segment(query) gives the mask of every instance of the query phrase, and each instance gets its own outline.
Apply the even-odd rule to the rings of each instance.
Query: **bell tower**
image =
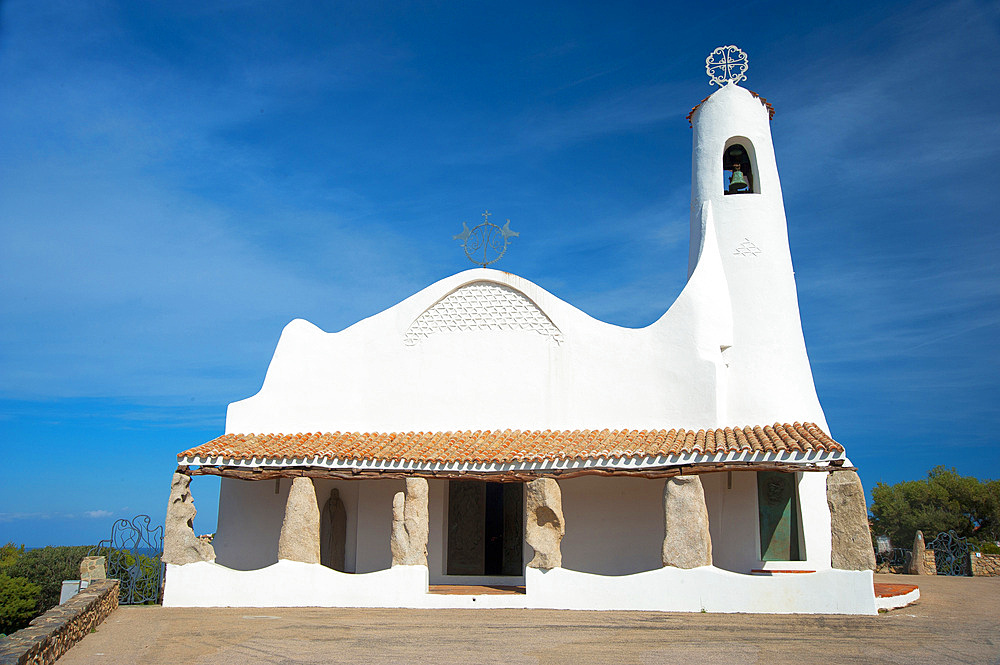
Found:
[[[828,432],[825,417],[817,397],[802,332],[781,189],[770,131],[772,108],[762,97],[738,85],[746,76],[747,56],[733,45],[717,48],[706,61],[706,71],[719,89],[693,109],[689,117],[693,130],[690,277],[699,260],[703,243],[714,235],[727,285],[733,324],[732,346],[721,351],[725,365],[725,426],[782,422],[814,422]]]

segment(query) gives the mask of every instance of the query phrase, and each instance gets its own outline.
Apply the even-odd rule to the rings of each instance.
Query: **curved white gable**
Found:
[[[599,322],[525,279],[496,270],[474,269],[445,278],[389,309],[337,333],[326,333],[302,320],[292,321],[283,331],[260,393],[229,406],[226,432],[395,431],[479,430],[504,428],[543,429],[709,427],[719,425],[716,392],[727,328],[727,307],[717,307],[726,290],[718,282],[719,266],[708,264],[689,283],[670,312],[646,329],[630,329]],[[497,322],[508,313],[514,316],[503,326]]]
[[[337,333],[325,333],[306,321],[294,320],[284,330],[259,394],[229,406],[227,433],[281,433],[332,431],[440,431],[506,429],[597,429],[702,428],[772,424],[776,422],[814,422],[829,431],[816,394],[801,330],[782,200],[766,108],[747,90],[728,84],[703,103],[693,115],[694,152],[689,280],[680,296],[660,320],[643,329],[630,329],[599,322],[525,279],[492,269],[474,269],[445,278],[389,309]],[[753,150],[759,194],[723,195],[722,153],[731,137],[739,137]]]

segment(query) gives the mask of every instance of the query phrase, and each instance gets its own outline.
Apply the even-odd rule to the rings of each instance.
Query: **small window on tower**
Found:
[[[725,195],[735,194],[758,193],[759,189],[755,186],[755,175],[750,152],[740,143],[733,143],[725,148],[723,159]]]

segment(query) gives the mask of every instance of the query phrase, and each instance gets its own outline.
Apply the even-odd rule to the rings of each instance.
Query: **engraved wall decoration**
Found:
[[[749,257],[756,256],[762,253],[762,249],[757,246],[748,238],[744,238],[744,241],[737,246],[733,253],[740,256]]]
[[[404,337],[404,343],[410,347],[437,333],[448,332],[506,330],[521,330],[534,332],[561,344],[563,340],[561,332],[543,312],[529,299],[519,291],[498,283],[481,281],[469,284],[456,290],[422,313],[408,328]]]

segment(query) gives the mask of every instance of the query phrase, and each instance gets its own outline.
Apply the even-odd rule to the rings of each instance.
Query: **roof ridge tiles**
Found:
[[[811,437],[820,446],[827,447],[832,443],[836,445],[835,443],[829,435],[815,424],[816,423],[809,423],[803,423],[802,427],[806,436]]]
[[[692,429],[687,428],[540,430],[507,429],[412,432],[313,432],[257,434],[227,433],[178,455],[178,459],[194,457],[224,457],[229,460],[280,459],[308,460],[327,459],[428,461],[484,464],[535,461],[611,458],[673,456],[692,453],[711,454],[746,451],[759,452],[843,452],[843,447],[813,422],[791,424],[785,423]]]

